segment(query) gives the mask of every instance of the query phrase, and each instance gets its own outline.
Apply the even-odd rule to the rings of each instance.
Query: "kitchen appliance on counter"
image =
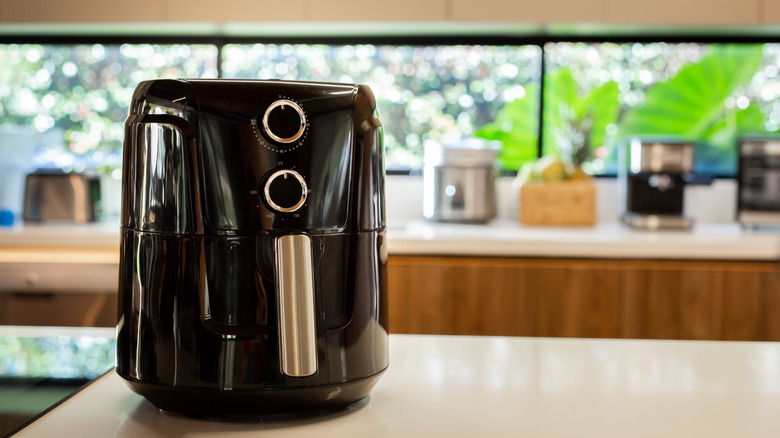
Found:
[[[66,221],[78,223],[93,222],[97,220],[100,200],[100,183],[98,178],[79,173],[67,173],[59,169],[40,169],[26,176],[24,196],[23,219],[28,222]]]
[[[683,214],[685,184],[696,183],[708,183],[707,177],[693,177],[694,145],[688,142],[656,141],[635,138],[630,141],[620,158],[619,173],[619,184],[624,210],[620,219],[626,224],[634,228],[645,229],[691,229],[693,221]]]
[[[386,279],[386,234],[384,196],[384,156],[381,130],[371,89],[361,85],[249,80],[157,80],[140,83],[135,92],[124,143],[122,230],[117,338],[117,371],[131,387],[161,409],[197,416],[259,415],[342,407],[365,397],[388,366]]]
[[[737,221],[744,226],[775,226],[780,225],[780,138],[740,138],[738,142],[738,184]]]
[[[424,217],[429,220],[443,222],[484,223],[497,216],[495,179],[497,175],[496,162],[499,147],[494,143],[472,137],[453,144],[443,144],[436,142],[427,142],[425,146],[423,208]]]

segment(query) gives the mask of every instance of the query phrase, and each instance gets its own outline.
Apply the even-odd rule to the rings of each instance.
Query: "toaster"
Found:
[[[386,287],[387,266],[382,129],[371,89],[360,85],[305,82],[247,80],[154,80],[138,84],[125,128],[116,372],[136,391],[161,409],[196,416],[215,417],[276,414],[344,407],[365,397],[389,365]]]
[[[100,186],[99,179],[79,173],[66,173],[60,170],[39,170],[26,176],[23,209],[23,219],[27,222],[68,221],[80,223],[97,221],[100,198]]]

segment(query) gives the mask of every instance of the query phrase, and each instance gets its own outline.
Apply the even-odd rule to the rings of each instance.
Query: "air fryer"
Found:
[[[381,127],[376,115],[374,97],[367,86],[341,84],[247,80],[154,80],[138,85],[125,127],[119,305],[116,370],[132,388],[160,409],[198,416],[261,415],[343,407],[366,397],[388,365],[386,286],[386,233],[384,203],[384,164]]]

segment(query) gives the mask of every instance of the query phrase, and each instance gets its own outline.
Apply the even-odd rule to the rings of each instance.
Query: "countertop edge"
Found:
[[[760,232],[741,229],[737,224],[726,224],[701,226],[689,231],[658,232],[630,230],[619,224],[598,224],[593,227],[526,227],[510,221],[499,221],[484,225],[442,224],[413,220],[400,228],[390,228],[387,233],[387,250],[389,255],[572,258],[613,259],[709,260],[758,261],[780,261],[780,232],[776,230]],[[0,230],[0,263],[19,262],[69,262],[118,263],[120,239],[119,228],[103,224],[83,227],[66,225],[21,227]],[[74,258],[62,258],[63,254],[80,255]]]

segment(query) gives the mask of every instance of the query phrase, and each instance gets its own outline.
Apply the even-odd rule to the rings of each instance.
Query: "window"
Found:
[[[513,141],[511,152],[502,156],[505,167],[517,169],[516,162],[530,159],[535,155],[538,129],[538,112],[535,105],[539,98],[539,78],[541,62],[541,49],[537,46],[435,45],[428,46],[388,45],[290,45],[260,44],[248,45],[228,44],[222,52],[222,71],[225,78],[248,78],[305,80],[369,84],[376,97],[379,113],[385,127],[385,143],[388,169],[419,169],[422,165],[424,142],[430,140],[446,143],[486,132],[505,106],[523,102],[525,121]],[[505,136],[491,135],[501,140]]]
[[[593,173],[615,174],[617,150],[632,136],[691,141],[695,144],[696,170],[717,175],[734,175],[736,168],[736,141],[739,136],[761,134],[777,131],[780,126],[780,79],[778,75],[780,47],[776,44],[614,43],[595,44],[562,42],[545,44],[544,117],[543,152],[548,153],[562,153],[582,147],[582,153],[590,155],[590,168]]]
[[[80,170],[103,167],[116,169],[120,165],[124,123],[134,87],[143,80],[161,77],[213,77],[283,79],[365,83],[374,90],[384,127],[389,170],[416,170],[422,166],[424,142],[431,140],[447,143],[469,135],[502,141],[501,166],[511,172],[542,153],[583,158],[592,174],[615,175],[617,149],[632,136],[690,140],[697,144],[697,170],[720,175],[734,175],[736,166],[735,141],[739,135],[775,133],[780,129],[780,44],[760,42],[746,43],[580,42],[510,39],[491,38],[490,43],[467,44],[463,36],[453,43],[400,40],[392,45],[386,37],[381,44],[241,43],[200,38],[201,43],[131,44],[0,44],[0,152],[12,131],[16,142],[20,132],[34,144],[34,165]]]
[[[116,168],[121,165],[121,150],[124,134],[123,124],[127,116],[133,91],[140,81],[162,77],[217,77],[217,49],[216,45],[154,44],[134,44],[106,45],[102,44],[74,45],[0,44],[0,142],[4,134],[13,133],[13,139],[28,138],[34,150],[30,151],[35,167],[56,167],[81,171],[85,169],[103,167]]]

